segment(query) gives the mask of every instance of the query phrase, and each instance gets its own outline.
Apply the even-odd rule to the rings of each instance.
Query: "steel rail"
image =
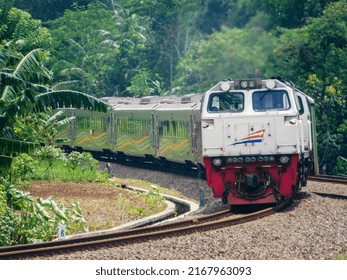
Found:
[[[343,177],[327,175],[318,175],[316,176],[308,176],[308,180],[324,182],[334,183],[347,184],[347,177]]]
[[[213,229],[235,225],[259,219],[270,215],[289,205],[289,200],[280,205],[235,218],[232,216],[229,210],[222,211],[214,214],[207,215],[186,220],[173,222],[165,224],[134,229],[99,235],[88,236],[40,243],[21,245],[2,247],[0,249],[0,259],[12,259],[34,255],[69,250],[77,249],[95,246],[120,245],[131,243],[138,241],[144,241],[162,238],[168,236],[188,234],[193,232]]]
[[[336,199],[340,199],[347,200],[347,195],[335,194],[331,193],[319,192],[313,191],[312,193],[316,194],[320,196],[325,197]]]

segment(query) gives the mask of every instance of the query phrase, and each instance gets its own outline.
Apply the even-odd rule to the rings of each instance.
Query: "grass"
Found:
[[[336,257],[337,258],[333,258],[333,260],[347,260],[347,252],[345,255],[341,255]]]
[[[64,182],[107,182],[107,176],[106,172],[101,172],[97,169],[78,169],[72,172],[69,167],[65,165],[64,161],[60,160],[55,160],[50,168],[46,162],[42,161],[39,162],[34,174],[33,177],[40,180],[47,180],[49,181],[57,179]]]

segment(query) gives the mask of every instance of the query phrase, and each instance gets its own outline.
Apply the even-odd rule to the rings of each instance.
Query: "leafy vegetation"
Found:
[[[88,93],[94,96],[134,96],[176,94],[203,92],[221,79],[230,78],[281,76],[291,80],[316,100],[318,141],[319,145],[319,164],[322,171],[335,175],[342,162],[337,160],[339,156],[346,158],[347,151],[346,108],[346,44],[346,0],[291,1],[267,0],[262,2],[250,0],[227,1],[223,0],[194,0],[190,1],[172,0],[167,1],[151,0],[136,1],[131,0],[25,1],[17,0],[4,0],[0,5],[1,20],[0,49],[3,57],[18,58],[38,47],[51,53],[46,65],[52,70],[45,73],[50,75],[51,88],[63,90],[67,88]],[[11,159],[3,157],[3,165],[9,166]]]
[[[2,185],[0,211],[5,214],[8,225],[3,232],[11,232],[14,212],[6,194],[15,189],[14,184],[21,184],[19,178],[4,179],[16,156],[24,152],[29,154],[15,159],[14,167],[22,179],[37,176],[39,166],[42,176],[53,175],[52,170],[63,169],[66,162],[44,160],[36,166],[30,166],[31,157],[35,160],[34,150],[39,147],[39,143],[50,143],[58,127],[72,121],[64,118],[55,108],[74,106],[100,111],[106,110],[106,105],[94,97],[109,96],[135,96],[177,94],[205,91],[221,79],[230,78],[281,76],[291,80],[316,100],[319,163],[322,173],[346,175],[347,141],[347,69],[347,4],[345,0],[267,0],[263,1],[243,0],[230,1],[220,0],[170,0],[166,1],[154,0],[49,0],[45,1],[1,0],[0,5],[0,173]],[[71,172],[66,173],[70,179],[80,174],[87,177],[88,168],[78,172],[70,167]],[[76,154],[69,160],[77,162],[89,161]]]
[[[0,186],[0,224],[1,228],[0,241],[0,246],[6,246],[18,244],[32,243],[37,240],[48,241],[57,235],[58,223],[65,225],[68,233],[72,233],[86,230],[85,224],[79,205],[75,203],[68,209],[63,206],[59,206],[50,198],[46,200],[39,199],[35,199],[29,194],[19,189],[19,185],[10,183],[1,179]]]
[[[32,156],[23,153],[14,158],[11,173],[4,175],[0,181],[0,226],[5,229],[0,236],[0,246],[27,243],[37,240],[47,241],[56,236],[59,222],[65,226],[68,234],[86,231],[86,222],[83,217],[81,209],[78,203],[72,202],[71,206],[67,208],[63,205],[58,205],[52,198],[42,199],[35,199],[25,191],[29,186],[29,181],[34,180],[57,180],[73,182],[107,182],[107,174],[99,169],[97,165],[97,161],[88,154],[73,153],[67,156],[59,149],[47,146],[35,151]]]

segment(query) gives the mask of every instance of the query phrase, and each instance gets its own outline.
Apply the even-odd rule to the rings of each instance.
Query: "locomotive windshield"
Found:
[[[227,93],[225,92],[217,92],[210,95],[208,105],[208,111],[211,112],[242,112],[244,109],[244,94],[240,92]]]
[[[290,104],[288,95],[287,91],[283,90],[272,90],[270,91],[255,91],[252,96],[252,102],[254,111],[279,110],[286,110],[290,108]]]

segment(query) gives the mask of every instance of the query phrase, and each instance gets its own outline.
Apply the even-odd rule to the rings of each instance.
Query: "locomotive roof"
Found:
[[[262,79],[262,78],[251,78],[247,79],[234,79],[236,80],[227,79],[219,82],[210,89],[209,88],[208,92],[215,91],[242,90],[263,89],[289,88],[295,89],[295,86],[293,82],[279,78]]]

